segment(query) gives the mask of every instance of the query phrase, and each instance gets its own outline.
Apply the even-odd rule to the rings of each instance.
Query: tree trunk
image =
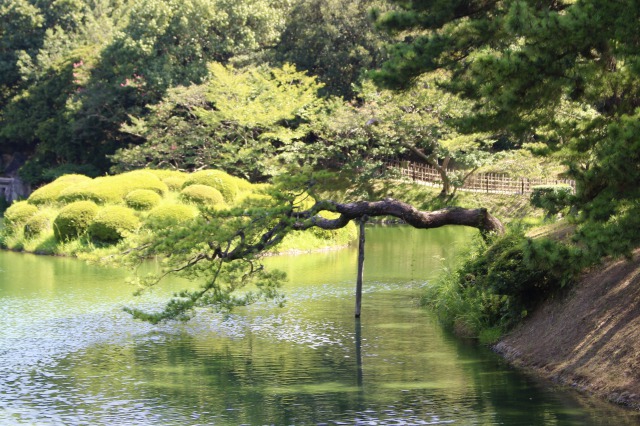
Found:
[[[451,190],[451,182],[449,177],[447,173],[447,168],[451,158],[448,154],[444,159],[442,165],[439,164],[437,156],[435,154],[427,155],[420,149],[413,145],[407,143],[403,143],[404,146],[409,149],[415,154],[427,163],[436,169],[440,175],[442,182],[442,189],[439,197],[443,198],[450,194]]]

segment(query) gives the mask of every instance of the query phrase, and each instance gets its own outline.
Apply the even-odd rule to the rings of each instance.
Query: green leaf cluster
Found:
[[[573,189],[568,185],[542,185],[540,186],[535,186],[530,197],[530,201],[533,206],[545,210],[548,217],[554,216],[571,204]]]
[[[106,156],[113,153],[117,147],[140,143],[138,139],[120,131],[120,126],[129,120],[127,116],[147,114],[147,105],[157,103],[170,87],[203,82],[208,74],[208,64],[212,61],[228,62],[232,57],[251,55],[278,42],[289,5],[288,1],[245,0],[241,2],[222,0],[167,1],[149,0],[138,2],[107,0],[53,2],[49,1],[9,0],[0,6],[3,18],[0,30],[0,152],[7,153],[22,152],[30,157],[22,172],[23,178],[34,185],[49,180],[58,168],[79,168],[91,166],[98,175],[108,170],[110,162]]]

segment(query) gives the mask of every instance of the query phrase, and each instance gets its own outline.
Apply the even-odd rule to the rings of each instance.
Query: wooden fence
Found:
[[[503,174],[485,173],[475,173],[466,179],[462,187],[457,190],[465,191],[482,192],[500,194],[517,194],[526,195],[531,193],[534,186],[541,185],[558,185],[563,184],[571,186],[575,193],[575,181],[564,179],[538,179],[516,178],[510,177]],[[401,176],[419,184],[434,186],[442,186],[442,181],[441,176],[437,170],[431,166],[405,161],[387,161],[387,167],[400,173]],[[455,170],[448,170],[447,173],[453,173]]]

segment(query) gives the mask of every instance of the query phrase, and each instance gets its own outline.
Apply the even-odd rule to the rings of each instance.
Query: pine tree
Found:
[[[640,243],[638,228],[639,207],[640,153],[640,54],[637,24],[640,14],[640,5],[633,1],[577,0],[527,1],[523,0],[487,1],[483,0],[465,1],[433,0],[411,2],[393,1],[398,10],[377,17],[378,26],[405,38],[393,46],[391,58],[375,76],[377,82],[388,87],[405,88],[421,74],[443,68],[453,74],[445,88],[475,102],[473,112],[457,122],[460,131],[508,131],[521,140],[543,142],[563,153],[569,166],[569,174],[578,181],[578,192],[574,201],[586,224],[582,232],[604,253],[614,250],[611,241],[627,241],[614,251],[628,252],[631,247]]]

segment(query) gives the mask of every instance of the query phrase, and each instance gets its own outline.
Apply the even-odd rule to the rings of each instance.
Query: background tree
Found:
[[[19,38],[21,44],[30,43],[32,48],[28,50],[12,50],[22,58],[17,62],[20,82],[4,101],[0,114],[0,151],[9,155],[16,152],[27,154],[30,158],[27,165],[20,173],[31,182],[38,182],[41,176],[49,174],[46,169],[59,164],[79,164],[99,158],[100,150],[94,150],[92,145],[82,147],[74,137],[74,113],[77,108],[77,99],[84,87],[88,76],[87,70],[95,63],[96,54],[111,37],[122,15],[121,3],[108,0],[97,0],[93,2],[63,1],[49,1],[41,0],[28,5],[33,19],[39,19],[39,24],[24,34],[14,28],[11,32],[13,38]],[[90,174],[98,171],[94,168],[81,166],[80,169]],[[13,25],[20,21],[16,18]],[[2,74],[8,77],[13,74]]]
[[[363,81],[358,92],[358,101],[339,108],[318,127],[317,131],[325,142],[324,149],[324,157],[341,163],[340,167],[359,169],[360,175],[366,179],[371,178],[370,173],[362,173],[365,169],[377,174],[389,158],[416,159],[437,169],[441,176],[442,196],[451,196],[470,174],[489,160],[493,140],[486,133],[461,134],[453,127],[452,122],[470,111],[470,103],[439,88],[438,81],[444,79],[444,74],[429,74],[421,77],[406,91],[383,90],[376,88],[370,80]],[[459,171],[451,172],[454,162]]]
[[[111,166],[107,156],[120,147],[143,141],[119,130],[130,115],[143,116],[148,112],[147,105],[156,104],[170,87],[202,82],[207,73],[207,64],[213,60],[227,61],[235,55],[248,55],[277,43],[288,5],[287,1],[246,0],[242,2],[219,0],[197,0],[182,2],[147,0],[135,3],[104,0],[85,2],[69,0],[22,2],[11,0],[4,8],[13,19],[0,27],[0,67],[4,67],[0,108],[0,150],[9,153],[18,150],[27,154],[30,160],[20,173],[31,183],[38,183],[59,173],[89,166],[96,173],[105,172]]]
[[[386,8],[386,3],[376,0],[359,0],[347,2],[336,0],[297,0],[287,17],[285,28],[276,49],[276,61],[294,63],[298,68],[316,76],[325,86],[323,93],[339,96],[349,99],[354,96],[353,87],[363,76],[364,72],[378,67],[385,56],[383,46],[387,38],[384,34],[375,30],[369,16],[369,9],[374,6]]]
[[[231,173],[257,181],[279,174],[285,165],[305,163],[308,158],[305,146],[311,130],[310,125],[323,110],[324,102],[317,94],[322,86],[315,79],[289,65],[280,68],[262,67],[250,67],[240,70],[217,63],[211,63],[209,77],[204,84],[172,89],[162,101],[151,108],[151,113],[144,118],[134,118],[131,125],[122,127],[125,132],[144,139],[145,143],[120,150],[112,157],[117,171],[146,167],[172,168],[191,171],[206,167],[223,169]]]
[[[3,18],[0,22],[0,108],[3,108],[7,101],[18,92],[23,83],[21,69],[30,65],[33,61],[42,42],[44,19],[39,9],[25,0],[10,0],[0,4],[0,14]]]

